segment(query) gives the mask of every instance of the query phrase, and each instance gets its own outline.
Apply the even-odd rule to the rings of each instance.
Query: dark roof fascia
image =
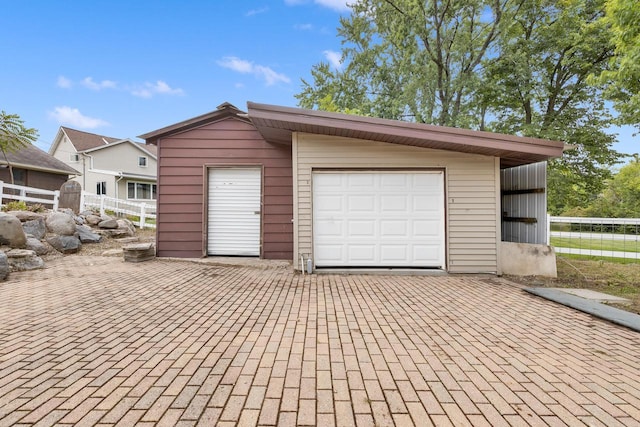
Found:
[[[179,133],[195,128],[231,117],[238,120],[251,124],[251,120],[246,116],[246,112],[240,110],[236,107],[229,103],[225,103],[219,106],[217,110],[161,128],[157,130],[140,135],[138,137],[145,140],[147,144],[155,144],[157,140],[167,136]]]
[[[270,130],[275,132],[282,139],[288,136],[290,144],[290,132],[299,132],[314,133],[337,136],[345,136],[349,132],[365,132],[374,140],[399,144],[419,146],[429,148],[433,145],[440,149],[473,153],[477,151],[492,149],[502,153],[519,164],[534,163],[528,160],[518,160],[518,154],[535,157],[539,161],[561,156],[564,146],[562,142],[510,135],[392,120],[286,107],[248,102],[249,116],[260,133],[268,140],[267,136]],[[393,140],[399,137],[403,142]],[[311,132],[309,126],[314,126]],[[274,141],[284,143],[284,140]]]
[[[64,171],[59,169],[42,167],[27,164],[11,162],[12,168],[17,168],[36,171],[50,173],[60,175],[67,175],[65,176],[74,175],[81,176],[82,174],[78,171],[72,168],[69,170]],[[6,165],[8,164],[4,160],[0,160],[0,164]]]

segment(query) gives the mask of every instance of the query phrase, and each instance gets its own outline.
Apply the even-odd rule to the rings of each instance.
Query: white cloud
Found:
[[[235,57],[225,57],[221,60],[217,61],[218,65],[243,74],[254,74],[255,76],[264,80],[267,86],[273,85],[279,82],[286,83],[290,83],[290,78],[284,74],[278,73],[269,67],[261,65],[257,65],[252,62]]]
[[[304,31],[309,31],[313,29],[313,25],[309,23],[305,24],[298,24],[294,25],[294,29]]]
[[[221,60],[217,61],[218,65],[241,73],[251,73],[253,69],[253,65],[251,62],[235,57],[225,57]]]
[[[55,107],[53,112],[49,112],[49,116],[56,120],[59,124],[63,124],[86,129],[91,129],[103,126],[107,126],[109,123],[101,119],[84,116],[78,109],[65,106],[60,107]]]
[[[269,9],[270,8],[266,6],[261,8],[256,9],[252,9],[247,12],[246,12],[245,16],[247,16],[247,17],[256,15],[264,13],[266,13]]]
[[[57,86],[61,88],[68,89],[72,87],[72,81],[69,79],[63,76],[59,76],[57,80]]]
[[[343,67],[342,60],[342,54],[339,52],[334,51],[330,50],[324,50],[323,53],[325,57],[329,62],[332,67],[337,70],[339,70]]]
[[[100,82],[95,82],[92,77],[85,77],[81,82],[82,85],[90,89],[98,91],[104,89],[117,89],[117,83],[113,81],[109,80],[104,80]]]
[[[324,7],[329,8],[338,12],[346,12],[350,10],[347,3],[347,0],[313,0],[314,3]],[[306,0],[285,0],[285,4],[292,6],[304,4],[309,2]]]
[[[345,12],[350,10],[350,9],[347,4],[347,0],[314,0],[315,3],[320,5],[334,10],[340,12]]]
[[[172,88],[164,81],[159,80],[154,83],[146,82],[143,85],[132,88],[130,92],[135,96],[146,98],[151,98],[154,94],[169,95],[184,95],[184,91],[179,88]]]

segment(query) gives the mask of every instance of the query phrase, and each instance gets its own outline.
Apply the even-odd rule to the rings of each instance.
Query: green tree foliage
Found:
[[[497,41],[497,59],[487,64],[487,83],[484,87],[482,102],[488,112],[496,118],[487,126],[494,131],[563,141],[573,147],[563,158],[551,161],[549,171],[549,212],[557,214],[576,206],[586,206],[603,188],[603,184],[610,176],[610,168],[617,160],[618,154],[610,148],[615,138],[603,130],[612,124],[602,93],[587,82],[588,76],[606,69],[613,52],[607,27],[601,25],[602,2],[590,0],[566,0],[557,2],[541,1],[527,1]]]
[[[0,112],[0,149],[9,168],[12,185],[14,182],[13,169],[11,164],[7,158],[7,152],[14,152],[31,144],[37,140],[38,136],[37,130],[32,128],[26,128],[19,115],[15,114],[7,114],[4,110]]]
[[[338,32],[343,41],[343,70],[332,70],[326,62],[314,66],[311,72],[313,83],[303,81],[302,91],[297,96],[303,108],[322,108],[322,100],[328,97],[339,110],[357,109],[368,115],[465,128],[485,130],[564,141],[574,147],[562,159],[550,163],[550,211],[555,214],[575,206],[586,206],[600,191],[619,155],[610,148],[615,138],[603,131],[612,124],[602,94],[586,81],[588,76],[606,70],[613,53],[608,26],[602,24],[603,0],[360,0],[354,3],[351,16],[342,20]]]
[[[604,85],[606,94],[614,103],[616,109],[621,114],[618,118],[618,123],[634,125],[640,129],[640,2],[636,0],[606,0],[606,13],[600,22],[604,25],[611,27],[611,40],[615,47],[615,55],[610,61],[610,68],[600,73],[597,81]]]
[[[327,63],[316,64],[312,69],[313,84],[303,81],[303,90],[297,97],[304,108],[318,108],[322,99],[329,95],[340,110],[355,109],[372,116],[452,126],[473,127],[478,123],[474,102],[474,95],[482,80],[482,60],[488,56],[490,47],[498,35],[508,9],[505,5],[508,1],[463,0],[453,1],[381,0],[359,0],[352,5],[353,12],[348,18],[341,18],[338,34],[343,40],[343,57],[346,68],[342,70],[332,70]]]
[[[622,167],[619,171],[612,179],[608,181],[604,190],[586,209],[578,210],[572,213],[586,216],[597,217],[632,218],[640,218],[640,162],[636,154],[635,160]]]

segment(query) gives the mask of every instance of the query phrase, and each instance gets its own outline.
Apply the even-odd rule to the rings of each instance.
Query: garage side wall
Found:
[[[159,141],[157,250],[160,257],[202,258],[207,229],[205,221],[207,167],[238,165],[247,166],[263,166],[262,208],[262,257],[269,259],[293,259],[292,200],[293,187],[292,174],[291,147],[267,143],[251,124],[233,118],[229,118],[163,138]]]
[[[499,217],[499,160],[493,157],[429,149],[363,140],[299,133],[293,136],[294,163],[297,173],[297,180],[295,184],[296,199],[294,237],[297,244],[295,250],[296,260],[303,254],[313,254],[313,241],[312,172],[314,168],[336,169],[437,168],[445,170],[447,270],[453,273],[499,273],[498,258],[498,244],[500,240]]]

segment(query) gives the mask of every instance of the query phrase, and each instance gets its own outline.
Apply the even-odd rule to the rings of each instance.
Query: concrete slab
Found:
[[[631,302],[628,299],[607,294],[587,289],[573,288],[550,288],[573,295],[579,297],[594,301],[606,303],[628,304]]]
[[[558,303],[609,321],[616,324],[627,327],[635,331],[640,332],[640,315],[629,312],[601,303],[596,300],[585,298],[568,293],[565,289],[536,287],[523,289],[527,292]]]

